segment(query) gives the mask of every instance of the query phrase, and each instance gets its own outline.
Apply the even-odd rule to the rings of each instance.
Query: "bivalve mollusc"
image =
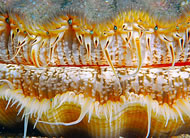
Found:
[[[73,0],[40,0],[42,1],[33,0],[17,1],[19,0],[5,1],[0,0],[0,124],[7,126],[14,126],[23,121],[24,125],[24,137],[27,137],[27,127],[29,122],[43,134],[47,136],[62,136],[66,137],[76,131],[87,134],[90,137],[105,137],[109,138],[128,137],[165,137],[188,133],[190,129],[190,11],[190,5],[188,0],[180,0],[175,2],[172,0],[142,0],[138,1],[130,0],[79,0],[81,1]]]

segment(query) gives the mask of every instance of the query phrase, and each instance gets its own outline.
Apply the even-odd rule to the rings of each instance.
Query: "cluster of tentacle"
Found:
[[[149,13],[134,11],[129,12],[124,12],[111,22],[99,24],[89,24],[86,20],[78,18],[75,16],[63,16],[56,18],[51,22],[40,24],[26,23],[24,19],[15,14],[9,14],[1,15],[1,33],[6,32],[5,36],[10,38],[9,42],[11,43],[12,52],[6,45],[4,55],[10,55],[6,58],[2,56],[1,61],[10,63],[10,61],[25,64],[32,64],[36,66],[53,65],[102,65],[100,64],[106,65],[104,61],[105,59],[115,72],[114,66],[126,66],[127,60],[128,60],[126,47],[128,47],[131,52],[131,59],[134,64],[128,66],[137,66],[136,74],[142,66],[151,65],[158,63],[163,64],[167,64],[171,63],[171,66],[174,66],[175,62],[189,62],[189,52],[190,28],[190,21],[189,16],[179,18],[175,23],[167,22],[160,22],[147,14]],[[80,63],[75,62],[75,55],[64,56],[60,57],[59,53],[57,52],[59,63],[55,59],[55,49],[59,47],[59,42],[63,42],[61,47],[69,47],[68,43],[64,35],[69,34],[67,33],[72,32],[78,40],[78,44],[72,43],[77,50],[77,45],[83,46],[86,50],[84,54],[86,59],[81,59]],[[163,51],[161,50],[159,58],[159,50],[151,50],[151,48],[160,49],[156,47],[157,40],[166,54],[162,55]],[[98,47],[102,47],[97,51],[101,51],[104,56],[97,58],[93,55]],[[119,50],[123,52],[124,57],[120,59],[116,57]],[[141,54],[149,49],[150,53],[146,58]],[[27,54],[23,49],[25,47],[30,48]],[[163,60],[164,56],[169,57],[165,61]],[[19,60],[15,57],[19,57],[23,58]],[[143,65],[143,58],[145,58],[145,63]],[[63,59],[64,63],[60,63]],[[48,52],[43,49],[48,49]],[[119,47],[115,48],[117,44]],[[148,61],[153,58],[151,62]],[[119,48],[121,46],[123,50]],[[185,46],[187,50],[184,50]],[[176,55],[181,55],[177,57]],[[45,57],[43,60],[42,57]],[[39,56],[43,54],[43,56]]]

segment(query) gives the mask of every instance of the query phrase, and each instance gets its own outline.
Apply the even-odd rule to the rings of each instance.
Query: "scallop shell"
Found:
[[[10,103],[11,107],[6,105],[9,103],[4,99],[1,99],[0,102],[0,119],[1,117],[0,121],[0,125],[1,124],[5,126],[12,127],[10,126],[15,126],[17,124],[21,123],[21,116],[19,116],[17,115],[18,111],[18,109],[16,109],[16,105],[11,105],[14,103]]]

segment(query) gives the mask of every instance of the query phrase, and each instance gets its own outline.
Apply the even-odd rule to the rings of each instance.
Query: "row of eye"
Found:
[[[132,28],[130,26],[129,27],[127,23],[124,23],[122,26],[122,30],[125,31],[132,31]],[[134,24],[134,27],[138,29],[145,30],[143,27],[137,24]],[[94,33],[94,31],[92,30],[85,29],[83,30],[87,30],[85,31],[91,35],[95,34]],[[68,25],[72,25],[73,23],[73,21],[70,17],[67,21]],[[155,25],[155,27],[151,29],[148,29],[153,31],[154,29],[155,33],[159,28],[158,25]],[[111,30],[116,31],[118,30],[118,26],[117,25],[113,25],[113,29]],[[10,24],[10,20],[7,16],[7,18],[5,18],[5,22],[8,24]],[[179,31],[180,28],[177,24],[175,30],[178,31]],[[46,31],[46,34],[49,35],[49,31]],[[190,24],[190,22],[186,23],[189,24]],[[105,31],[104,34],[105,35],[106,35]],[[76,25],[75,27],[77,27]]]

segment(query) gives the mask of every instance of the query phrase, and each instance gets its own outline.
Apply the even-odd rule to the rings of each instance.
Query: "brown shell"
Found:
[[[1,123],[2,125],[12,127],[10,126],[15,126],[15,125],[20,123],[21,121],[21,117],[19,114],[19,116],[17,115],[18,111],[18,109],[16,109],[16,105],[11,106],[11,107],[9,106],[7,107],[8,102],[4,99],[1,99],[0,102],[0,119],[1,117],[0,121],[0,125]],[[12,105],[12,102],[10,102],[10,105]]]

